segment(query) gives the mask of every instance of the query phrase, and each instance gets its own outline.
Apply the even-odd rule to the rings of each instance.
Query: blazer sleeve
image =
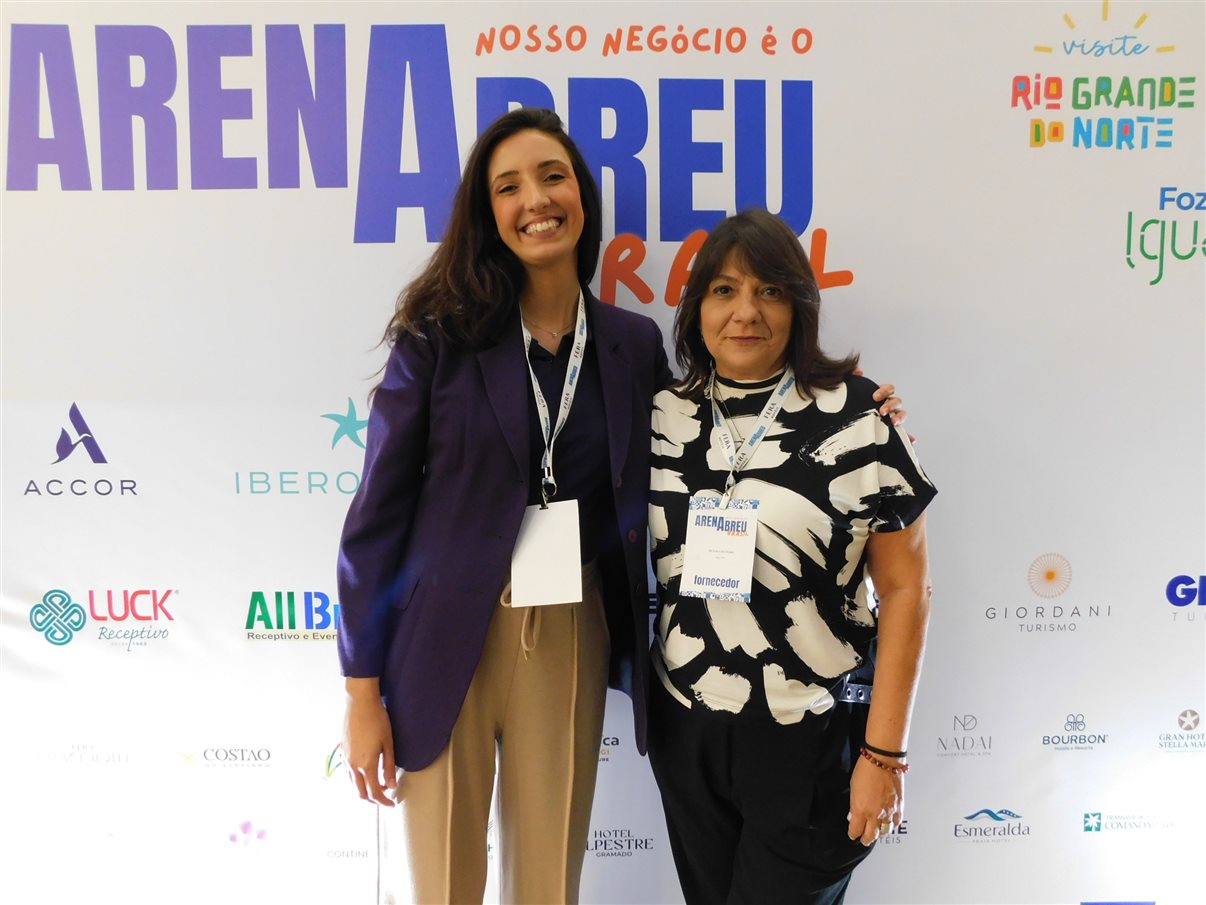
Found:
[[[337,644],[343,675],[350,677],[376,677],[382,673],[387,646],[387,619],[392,605],[403,592],[406,581],[402,562],[423,480],[430,416],[430,402],[436,355],[430,340],[405,333],[399,336],[389,356],[382,382],[374,395],[367,428],[366,451],[361,482],[347,514],[340,542],[337,573],[341,613]]]
[[[668,387],[675,381],[669,366],[661,331],[656,322],[650,319],[653,326],[655,348],[654,353],[654,394]]]

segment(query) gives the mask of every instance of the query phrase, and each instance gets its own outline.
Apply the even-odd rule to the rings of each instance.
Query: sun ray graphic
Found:
[[[1109,15],[1109,0],[1103,0],[1102,5],[1102,21],[1108,21]]]
[[[1032,563],[1029,570],[1028,579],[1031,588],[1037,595],[1048,598],[1057,597],[1066,591],[1071,582],[1072,574],[1069,560],[1058,554],[1048,553],[1039,556]]]
[[[1149,45],[1143,49],[1152,48],[1158,54],[1170,53],[1176,51],[1176,45],[1169,44],[1153,47]],[[1110,5],[1109,0],[1102,0],[1101,15],[1102,22],[1108,22],[1110,18]],[[1046,44],[1035,44],[1032,51],[1047,54],[1054,54],[1054,46]],[[1064,23],[1069,29],[1074,30],[1078,28],[1077,22],[1073,19],[1070,13],[1066,12],[1061,16]],[[1150,17],[1144,11],[1134,23],[1132,27],[1136,31],[1142,27]]]
[[[1076,25],[1074,21],[1069,14],[1065,13],[1063,17],[1064,21],[1070,29],[1075,29]]]

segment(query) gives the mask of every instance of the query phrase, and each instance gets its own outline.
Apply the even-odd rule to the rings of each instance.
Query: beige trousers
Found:
[[[403,774],[399,787],[406,856],[410,875],[410,900],[421,905],[481,904],[487,877],[487,829],[497,761],[499,790],[501,894],[504,905],[554,905],[576,903],[589,826],[604,716],[609,654],[609,640],[597,571],[592,563],[583,570],[582,603],[511,609],[508,585],[493,613],[482,656],[447,746],[428,768]],[[396,826],[383,832],[381,902],[406,902],[405,890],[387,889],[400,851]],[[388,809],[381,809],[384,821],[398,820]]]

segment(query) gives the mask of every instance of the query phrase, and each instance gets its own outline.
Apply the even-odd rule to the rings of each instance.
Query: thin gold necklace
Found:
[[[563,335],[576,324],[576,319],[564,327],[559,330],[554,331],[533,322],[525,316],[521,315],[522,320],[530,327],[540,330],[555,339]]]

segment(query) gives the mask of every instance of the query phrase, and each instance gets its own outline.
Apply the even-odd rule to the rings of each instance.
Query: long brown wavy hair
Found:
[[[792,304],[791,334],[787,346],[787,360],[795,371],[798,391],[806,398],[811,398],[810,388],[834,389],[858,367],[858,354],[839,359],[827,357],[818,346],[820,297],[817,282],[806,255],[792,229],[782,218],[760,209],[750,209],[724,219],[710,233],[697,254],[676,313],[674,331],[676,358],[684,375],[679,385],[692,400],[701,398],[708,383],[714,362],[704,343],[700,327],[700,305],[730,250],[736,251],[739,264],[746,273],[782,289]]]
[[[421,273],[401,291],[383,339],[391,345],[403,331],[422,336],[435,326],[459,343],[481,349],[495,337],[515,305],[527,278],[522,264],[500,238],[491,206],[487,172],[494,149],[504,140],[521,131],[537,130],[555,138],[567,151],[580,191],[585,223],[577,248],[577,269],[579,281],[584,287],[593,277],[598,261],[602,234],[600,197],[597,186],[580,151],[566,133],[557,113],[543,108],[520,108],[502,115],[481,133],[470,152],[459,187],[456,192],[444,237]]]

